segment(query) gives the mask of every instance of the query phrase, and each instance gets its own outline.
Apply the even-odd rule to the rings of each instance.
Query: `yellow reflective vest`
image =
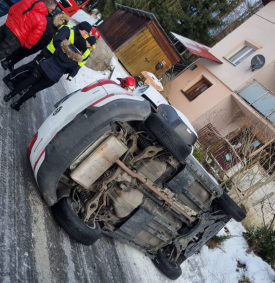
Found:
[[[82,55],[82,57],[83,61],[78,63],[80,67],[84,66],[87,62],[90,54],[90,50],[88,48]],[[69,39],[73,45],[74,43],[75,35],[73,27],[74,26],[64,25],[59,28],[66,26],[67,27],[70,29],[70,34]],[[53,42],[53,38],[49,44],[48,43],[47,49],[53,54],[55,52],[56,48],[55,49]]]
[[[82,55],[82,61],[78,63],[80,67],[84,66],[87,62],[90,54],[90,50],[88,48]]]
[[[73,26],[67,25],[62,25],[59,29],[59,30],[63,27],[68,27],[70,30],[70,34],[69,39],[72,43],[73,45],[74,41],[74,35],[75,37]],[[53,43],[53,38],[49,44],[48,44],[47,48],[52,54],[54,53],[56,49]]]

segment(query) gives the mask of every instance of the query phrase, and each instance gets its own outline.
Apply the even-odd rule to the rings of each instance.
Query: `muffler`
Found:
[[[128,150],[128,147],[115,137],[111,135],[94,151],[74,170],[70,175],[72,179],[86,189],[89,189],[93,183],[113,165],[116,161],[118,159]]]

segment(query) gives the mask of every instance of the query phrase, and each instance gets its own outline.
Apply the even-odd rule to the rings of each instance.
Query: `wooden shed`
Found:
[[[127,71],[133,76],[140,75],[142,71],[148,71],[153,73],[157,76],[162,74],[176,64],[181,61],[181,56],[172,43],[154,15],[154,14],[132,8],[118,4],[116,4],[118,10],[101,24],[98,28],[100,31],[103,38],[112,51],[114,52]],[[163,68],[157,70],[156,68],[157,64],[162,61],[166,62]]]

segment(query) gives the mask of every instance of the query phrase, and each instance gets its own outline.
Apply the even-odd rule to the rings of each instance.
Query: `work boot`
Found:
[[[21,104],[16,101],[17,102],[12,103],[10,106],[11,108],[17,111],[21,110],[20,109]]]
[[[4,101],[7,102],[13,97],[17,94],[13,94],[11,91],[9,94],[4,96]]]
[[[9,62],[7,58],[5,58],[5,59],[1,61],[1,65],[4,70],[7,70]]]
[[[10,90],[13,91],[14,87],[14,85],[10,79],[9,80],[9,75],[6,76],[2,79],[3,81]]]

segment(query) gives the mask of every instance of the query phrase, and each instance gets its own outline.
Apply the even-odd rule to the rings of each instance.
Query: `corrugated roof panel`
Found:
[[[192,40],[177,34],[172,32],[172,33],[174,36],[176,38],[192,53],[200,57],[201,57],[220,63],[224,63],[221,61],[212,54],[209,51],[210,47],[204,45]]]

